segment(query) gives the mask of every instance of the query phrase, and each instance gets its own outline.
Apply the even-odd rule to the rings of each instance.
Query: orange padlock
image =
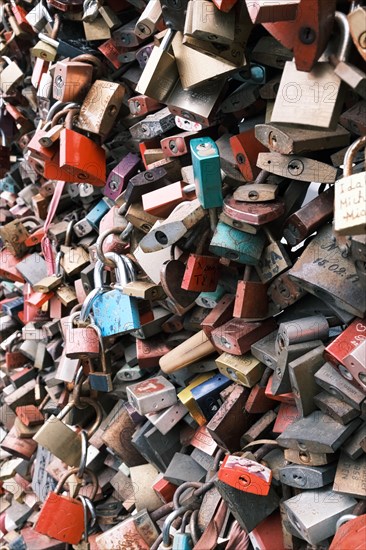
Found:
[[[218,472],[218,478],[223,482],[239,490],[250,493],[262,496],[268,495],[270,489],[272,477],[272,473],[271,469],[255,461],[236,455],[227,455],[224,460]]]
[[[250,129],[233,136],[230,139],[231,148],[237,164],[237,166],[246,181],[251,181],[255,179],[261,171],[261,169],[257,167],[257,157],[260,152],[266,152],[269,150],[261,144],[255,137],[255,129],[254,127]]]

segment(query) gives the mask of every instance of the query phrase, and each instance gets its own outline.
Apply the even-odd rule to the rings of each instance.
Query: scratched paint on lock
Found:
[[[101,294],[94,303],[93,310],[96,324],[101,331],[102,337],[126,333],[140,328],[140,322],[138,309],[136,301],[132,300],[129,296],[124,295],[120,290],[115,290]]]
[[[266,238],[262,232],[254,235],[240,231],[222,222],[219,222],[210,244],[210,251],[216,255],[225,257],[236,261],[240,263],[251,265],[255,265],[259,262],[264,246]]]

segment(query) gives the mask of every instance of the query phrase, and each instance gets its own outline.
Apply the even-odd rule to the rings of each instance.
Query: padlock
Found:
[[[182,282],[182,288],[185,290],[200,292],[204,291],[209,292],[215,290],[217,286],[219,277],[219,263],[218,258],[202,254],[203,248],[210,232],[206,231],[201,238],[194,254],[190,254],[189,258],[188,258]]]
[[[90,324],[82,327],[75,327],[74,322],[76,318],[80,317],[80,313],[73,313],[64,323],[65,353],[69,359],[78,359],[82,357],[98,357],[100,352],[99,339],[95,329]]]
[[[126,186],[128,180],[136,174],[140,164],[140,158],[135,153],[128,153],[111,172],[108,177],[104,191],[104,195],[113,200],[115,200],[122,192]]]
[[[255,127],[255,136],[263,145],[272,151],[287,155],[295,154],[302,154],[311,151],[316,151],[340,147],[348,145],[349,141],[349,133],[339,124],[335,130],[320,129],[300,128],[290,125],[266,123],[267,124],[257,124]]]
[[[76,125],[79,128],[87,132],[91,132],[100,135],[103,139],[109,134],[115,122],[121,107],[123,98],[125,93],[125,89],[123,85],[102,80],[96,80],[90,88],[82,104]]]
[[[365,210],[366,198],[364,192],[366,177],[366,171],[356,174],[352,174],[352,168],[355,156],[359,149],[365,146],[366,142],[365,135],[350,146],[344,158],[344,165],[343,178],[335,184],[334,209],[334,231],[339,235],[356,235],[365,233]]]
[[[258,263],[264,247],[265,241],[265,236],[261,233],[254,235],[240,231],[220,221],[219,221],[210,244],[209,250],[216,255],[224,257],[242,264],[254,265]]]
[[[317,544],[324,540],[335,533],[337,520],[344,514],[351,512],[357,501],[353,498],[345,495],[337,495],[327,487],[317,490],[304,491],[297,496],[284,501],[284,506],[291,526],[291,530],[295,535],[299,535],[310,544]]]
[[[291,215],[285,222],[283,233],[288,243],[292,246],[294,246],[300,243],[314,232],[319,227],[330,220],[333,214],[334,192],[334,187],[331,187],[320,194],[301,208],[301,209]]]
[[[222,187],[220,168],[220,160],[218,148],[212,139],[203,137],[191,140],[190,144],[195,182],[197,196],[202,207],[206,209],[210,209],[217,208],[222,206]]]
[[[95,324],[95,328],[98,335],[100,341],[101,357],[101,372],[94,370],[93,362],[91,362],[91,366],[90,371],[88,377],[90,388],[94,390],[107,393],[113,391],[112,375],[109,368],[109,357],[107,357],[104,349],[102,337],[99,329]]]
[[[234,12],[224,13],[217,9],[215,5],[211,5],[204,0],[191,0],[187,6],[187,11],[184,29],[184,34],[198,39],[211,41],[223,45],[230,45],[234,38],[234,33],[235,17]]]
[[[244,276],[242,281],[238,281],[235,300],[233,315],[234,318],[252,319],[260,319],[266,317],[268,310],[267,287],[260,282],[250,281],[251,271],[251,266],[247,265],[244,271]]]
[[[271,119],[272,122],[283,123],[291,123],[296,115],[297,124],[314,126],[320,128],[328,128],[332,129],[336,126],[343,100],[342,80],[335,73],[331,64],[322,62],[316,63],[310,73],[300,72],[293,62],[287,62],[282,77]],[[341,30],[341,39],[336,57],[343,62],[347,58],[350,46],[350,35],[345,14],[336,11],[335,18]],[[298,113],[297,102],[305,97],[308,105],[305,117]],[[329,100],[329,90],[330,86],[332,90],[332,96]]]
[[[288,273],[304,290],[345,311],[362,318],[366,311],[366,303],[364,299],[364,293],[357,276],[353,262],[348,257],[344,257],[339,247],[332,236],[332,229],[330,225],[325,225],[318,232],[316,236],[306,247],[303,253]]]
[[[84,98],[87,90],[91,84],[93,72],[93,67],[91,64],[80,61],[75,57],[72,61],[68,60],[58,61],[55,66],[53,86],[53,95],[54,99],[64,102],[77,102]]]
[[[362,57],[366,60],[366,48],[364,30],[364,25],[363,25],[365,14],[365,8],[362,6],[353,6],[347,16],[348,21],[351,35],[355,46]]]
[[[218,479],[231,486],[242,491],[259,495],[264,496],[268,495],[270,488],[272,477],[272,471],[268,468],[252,460],[247,459],[242,456],[227,455],[220,467],[218,473]]]
[[[5,95],[12,92],[16,86],[18,86],[24,77],[23,71],[19,67],[15,61],[11,61],[10,57],[2,56],[2,60],[3,59],[7,65],[0,73],[0,88]]]
[[[88,138],[79,133],[72,130],[72,119],[76,111],[70,109],[66,117],[66,127],[60,131],[59,151],[50,162],[45,162],[44,171],[43,176],[49,179],[61,179],[67,182],[87,182],[100,188],[105,185],[106,176],[105,153],[104,149]]]
[[[357,384],[352,385],[349,380],[340,374],[341,371],[338,371],[333,368],[330,363],[325,363],[314,375],[316,383],[321,387],[339,399],[349,404],[350,406],[359,411],[363,411],[366,404],[364,401],[364,394]]]
[[[127,395],[130,402],[142,415],[148,412],[155,412],[175,404],[177,400],[176,392],[174,386],[167,380],[163,377],[150,378],[144,381],[131,385],[127,387]]]
[[[61,541],[71,544],[78,544],[82,538],[84,527],[84,513],[82,503],[78,500],[69,496],[66,497],[60,494],[64,484],[68,478],[79,470],[74,468],[63,476],[60,480],[54,492],[49,493],[34,528],[38,532]],[[97,476],[89,470],[85,471],[93,480],[94,488],[93,486],[92,499],[95,496],[98,486]],[[55,517],[59,518],[57,522],[52,521]]]
[[[67,276],[72,276],[78,274],[89,263],[89,259],[88,254],[81,246],[73,247],[71,246],[73,228],[75,223],[75,219],[69,222],[66,232],[65,241],[60,247],[61,257],[60,264],[62,268],[65,272]]]
[[[94,284],[95,290],[87,297],[87,301],[82,308],[81,319],[85,319],[89,314],[92,307],[93,309],[95,324],[99,329],[102,337],[127,333],[140,328],[140,319],[136,299],[130,297],[123,293],[122,290],[128,280],[134,278],[134,274],[130,264],[125,263],[125,257],[121,257],[113,253],[106,253],[105,257],[114,262],[117,269],[116,273],[117,279],[113,289],[110,290],[103,285],[102,276],[104,265],[100,260],[97,261],[94,271]],[[112,305],[116,309],[113,316],[111,309]]]
[[[61,460],[70,466],[79,466],[82,454],[82,443],[80,435],[66,424],[63,421],[67,414],[75,408],[75,402],[71,401],[61,412],[58,416],[51,415],[33,438],[36,442],[49,450]],[[90,438],[97,430],[102,420],[102,410],[100,404],[88,398],[83,397],[80,404],[88,405],[92,407],[96,413],[96,417],[94,422],[88,430],[88,438]]]
[[[169,52],[170,46],[175,34],[172,29],[168,29],[160,45],[154,47],[137,85],[136,91],[141,94],[145,94],[160,102],[163,102],[171,90],[178,78],[178,72],[174,58]]]

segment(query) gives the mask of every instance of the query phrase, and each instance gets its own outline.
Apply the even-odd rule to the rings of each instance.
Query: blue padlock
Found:
[[[191,536],[187,533],[175,533],[173,537],[173,543],[172,550],[192,550],[192,541]]]
[[[100,259],[96,263],[94,271],[94,289],[87,297],[80,314],[80,319],[85,320],[93,309],[95,325],[100,329],[101,337],[115,336],[125,334],[140,328],[140,319],[137,299],[123,294],[122,289],[127,283],[134,279],[133,269],[128,259],[111,252],[105,253],[105,257],[112,260],[116,266],[116,282],[113,286],[107,286],[103,284],[102,277],[105,265]]]
[[[85,218],[90,224],[94,230],[98,231],[100,221],[113,205],[112,201],[106,197],[103,197],[88,213]]]
[[[233,382],[230,379],[220,373],[191,389],[191,393],[193,398],[208,422],[213,417],[219,409],[222,403],[220,396],[221,392]]]
[[[255,265],[259,263],[266,241],[266,236],[262,231],[254,235],[236,229],[220,221],[217,225],[216,229],[211,241],[209,251],[218,256],[222,256],[233,261],[243,264],[250,265]]]
[[[221,207],[223,203],[221,171],[219,151],[217,146],[213,139],[206,137],[202,137],[190,140],[190,146],[196,191],[197,197],[202,207],[208,209]]]

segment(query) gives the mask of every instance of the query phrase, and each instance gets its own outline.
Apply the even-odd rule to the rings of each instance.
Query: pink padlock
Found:
[[[75,312],[67,320],[63,320],[62,324],[64,335],[65,345],[64,349],[66,357],[74,359],[89,357],[98,357],[100,353],[99,337],[95,329],[90,325],[85,325],[81,327],[76,327],[76,319],[80,316],[80,312]]]

